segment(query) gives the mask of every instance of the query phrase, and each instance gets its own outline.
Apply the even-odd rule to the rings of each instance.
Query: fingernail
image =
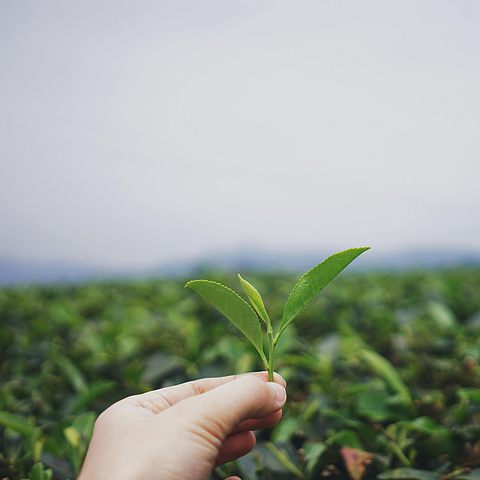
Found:
[[[275,392],[277,397],[277,401],[280,405],[281,404],[285,403],[286,399],[286,392],[285,388],[281,385],[277,383],[273,382],[268,382],[267,385],[269,385]]]

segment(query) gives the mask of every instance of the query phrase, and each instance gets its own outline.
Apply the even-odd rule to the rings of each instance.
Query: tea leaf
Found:
[[[24,418],[6,411],[0,411],[0,425],[10,428],[26,438],[33,437],[38,429],[30,424],[27,419]]]
[[[79,368],[73,363],[71,359],[57,352],[52,352],[52,359],[60,368],[64,373],[72,385],[74,389],[78,392],[84,392],[88,389],[88,385],[86,380],[83,374]]]
[[[385,471],[376,476],[381,480],[438,480],[441,475],[439,472],[435,472],[423,470],[419,470],[410,468],[397,468],[397,469]]]
[[[272,443],[267,441],[263,444],[273,456],[286,470],[290,472],[298,478],[303,479],[304,477],[303,473],[292,462],[289,458],[287,452],[284,450],[279,449]]]
[[[64,429],[64,434],[67,440],[71,446],[75,449],[79,447],[81,439],[81,435],[80,434],[76,428],[72,426],[71,426]]]
[[[361,357],[369,366],[373,370],[385,380],[395,392],[399,394],[404,398],[406,402],[411,403],[411,396],[408,388],[403,381],[395,368],[386,358],[374,351],[365,349],[360,352]]]
[[[238,277],[244,290],[253,306],[260,317],[264,321],[267,326],[270,325],[270,320],[263,303],[263,301],[259,293],[250,283],[245,280],[238,273]]]
[[[361,480],[364,476],[368,461],[373,461],[375,454],[346,446],[343,446],[340,450],[345,466],[352,480]]]
[[[316,296],[316,295],[356,258],[371,247],[365,247],[361,248],[354,248],[337,253],[329,257],[304,275],[299,280],[292,291],[285,307],[281,324],[276,336],[276,341],[287,326]]]
[[[480,480],[480,468],[476,468],[469,471],[470,472],[455,477],[455,480]]]
[[[314,472],[316,466],[321,457],[328,447],[325,443],[317,441],[306,441],[302,447],[305,451],[306,473],[310,475]]]
[[[71,413],[76,413],[89,406],[94,401],[98,398],[114,389],[117,382],[109,380],[100,380],[91,385],[90,386],[87,391],[78,394],[71,408]]]
[[[263,348],[263,340],[261,326],[258,318],[253,309],[237,294],[232,290],[222,285],[215,282],[204,280],[194,280],[187,283],[185,286],[191,288],[201,295],[229,319],[250,341],[261,355],[262,359],[265,359]]]
[[[6,411],[0,411],[0,424],[1,426],[10,428],[25,438],[34,440],[37,439],[44,438],[45,442],[44,446],[45,450],[55,454],[61,454],[62,450],[58,445],[55,439],[43,433],[40,428],[31,425],[28,420],[24,418]]]
[[[359,436],[357,432],[351,429],[343,428],[332,436],[327,439],[326,444],[330,446],[334,445],[338,447],[348,446],[359,450],[363,450],[363,445]]]
[[[53,470],[49,468],[50,469],[45,469],[44,464],[40,462],[33,465],[30,471],[30,477],[29,475],[30,480],[50,480],[53,476]]]

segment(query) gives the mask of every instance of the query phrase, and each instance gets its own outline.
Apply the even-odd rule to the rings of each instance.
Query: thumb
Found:
[[[197,396],[186,399],[174,406],[171,410],[179,409],[176,413],[188,418],[190,422],[206,428],[220,440],[222,440],[233,431],[238,424],[249,419],[261,419],[269,416],[281,409],[286,401],[286,389],[278,383],[266,381],[254,375],[242,375],[231,381]]]

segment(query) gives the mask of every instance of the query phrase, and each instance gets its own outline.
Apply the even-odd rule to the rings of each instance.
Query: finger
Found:
[[[282,410],[279,410],[271,415],[262,419],[250,419],[243,422],[236,426],[235,431],[259,430],[262,429],[271,428],[275,426],[280,420],[282,416]]]
[[[216,466],[233,461],[250,452],[254,448],[256,441],[255,435],[250,431],[243,431],[245,432],[240,432],[229,435],[224,441],[217,458],[216,462]]]
[[[174,386],[152,391],[139,395],[129,397],[121,401],[121,402],[140,406],[156,414],[161,412],[187,398],[194,397],[210,391],[244,376],[253,376],[267,382],[269,380],[267,372],[253,372],[245,374],[202,379]],[[285,387],[285,380],[278,374],[274,372],[274,381],[279,384]]]
[[[177,404],[170,410],[170,414],[183,419],[192,425],[196,425],[202,430],[208,429],[211,435],[221,441],[234,430],[237,425],[246,420],[253,419],[265,419],[282,408],[286,400],[286,392],[283,386],[274,382],[269,382],[254,375],[245,375],[238,377],[234,380],[194,398],[189,398]]]

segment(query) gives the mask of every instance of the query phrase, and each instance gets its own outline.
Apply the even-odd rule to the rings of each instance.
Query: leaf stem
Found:
[[[262,351],[261,353],[259,352],[265,369],[269,372],[270,372],[270,366],[269,362],[266,357],[264,353]],[[269,376],[270,378],[270,375]]]
[[[301,479],[305,479],[303,472],[296,467],[289,458],[287,452],[284,450],[279,450],[273,443],[269,442],[264,442],[265,446],[279,463],[290,472],[294,474],[297,478]]]
[[[269,350],[268,367],[269,381],[272,382],[274,381],[273,370],[274,372],[275,342],[274,344],[273,332],[270,327],[270,331],[268,332],[269,342]]]
[[[410,461],[405,455],[398,445],[394,442],[390,440],[390,445],[393,451],[397,456],[399,460],[403,463],[405,467],[411,467],[412,465]]]
[[[275,342],[273,332],[272,324],[271,320],[265,311],[266,317],[267,333],[269,341],[269,348],[268,365],[267,369],[269,377],[269,381],[272,382],[274,381],[274,374],[273,376],[274,368],[274,358]]]

